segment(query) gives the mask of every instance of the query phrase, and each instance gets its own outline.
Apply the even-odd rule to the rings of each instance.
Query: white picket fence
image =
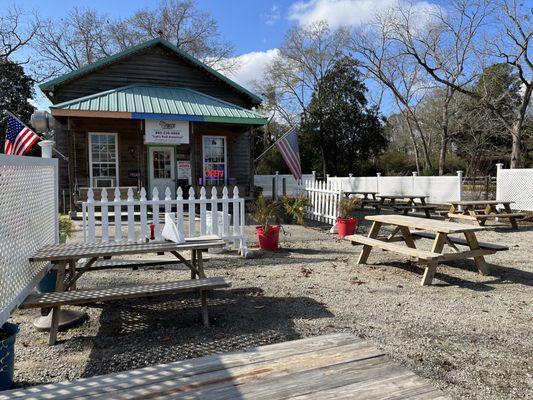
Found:
[[[504,201],[512,201],[511,208],[513,209],[525,211],[533,211],[533,169],[504,169],[502,164],[497,164],[497,178],[496,199]]]
[[[300,187],[300,193],[304,195],[309,201],[311,205],[306,208],[306,218],[334,225],[338,216],[338,204],[342,196],[342,191],[335,188],[331,188],[326,181],[305,181]]]
[[[105,242],[126,240],[132,242],[145,242],[150,236],[150,224],[154,224],[154,235],[156,240],[161,240],[162,223],[164,219],[164,213],[175,213],[175,220],[179,231],[187,238],[191,238],[207,235],[215,235],[221,237],[229,245],[233,244],[237,247],[241,255],[246,256],[248,251],[244,235],[245,215],[244,199],[239,197],[239,191],[236,185],[230,198],[227,187],[222,189],[222,197],[218,196],[217,188],[212,187],[209,199],[206,189],[202,186],[197,199],[194,187],[189,189],[188,198],[184,199],[181,187],[177,189],[176,198],[172,200],[170,188],[166,187],[164,199],[160,199],[158,189],[154,187],[151,200],[147,199],[146,189],[142,188],[139,193],[139,198],[135,200],[132,188],[128,190],[127,199],[122,199],[119,189],[115,188],[113,200],[108,199],[108,192],[102,188],[101,200],[95,202],[93,192],[90,188],[87,195],[87,201],[82,203],[83,223],[83,237],[85,242],[92,243],[98,241]],[[97,222],[99,216],[101,221],[100,227]]]

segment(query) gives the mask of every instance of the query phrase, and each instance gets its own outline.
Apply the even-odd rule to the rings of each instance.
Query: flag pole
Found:
[[[256,158],[254,159],[254,163],[256,162],[263,156],[272,148],[282,139],[289,134],[290,134],[293,129],[295,129],[294,125],[293,127],[292,127],[288,130],[278,139],[264,151]]]

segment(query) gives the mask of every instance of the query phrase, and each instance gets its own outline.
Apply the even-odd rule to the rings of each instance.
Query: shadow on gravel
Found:
[[[313,299],[305,297],[267,297],[261,288],[240,289],[216,291],[210,295],[209,305],[210,327],[206,328],[201,325],[199,296],[192,294],[186,297],[164,297],[117,302],[93,306],[102,308],[97,336],[92,338],[75,337],[69,340],[91,341],[92,349],[89,359],[82,376],[91,376],[145,367],[163,363],[252,348],[263,345],[297,339],[301,335],[295,330],[293,319],[330,318],[334,316],[321,304]]]

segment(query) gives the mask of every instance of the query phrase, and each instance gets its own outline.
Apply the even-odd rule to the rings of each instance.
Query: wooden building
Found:
[[[266,118],[252,110],[262,102],[259,97],[163,39],[157,38],[130,48],[42,84],[40,88],[53,104],[51,112],[55,119],[55,137],[57,149],[68,157],[69,162],[60,162],[60,190],[69,189],[69,175],[72,189],[78,201],[87,188],[116,187],[145,187],[150,192],[155,186],[162,192],[168,185],[174,196],[177,186],[211,186],[238,185],[243,196],[249,196],[253,185],[253,128],[266,124]]]

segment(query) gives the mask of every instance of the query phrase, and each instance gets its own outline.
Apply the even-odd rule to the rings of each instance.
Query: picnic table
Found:
[[[483,227],[438,220],[431,220],[411,216],[397,215],[376,215],[364,217],[369,220],[374,222],[367,236],[359,235],[346,236],[345,238],[355,244],[362,244],[363,248],[358,260],[357,264],[365,264],[373,248],[380,248],[384,250],[391,251],[417,258],[418,263],[425,267],[421,285],[428,285],[432,282],[438,263],[447,261],[463,259],[474,258],[475,264],[479,272],[483,275],[489,274],[489,268],[484,258],[485,255],[493,254],[497,251],[506,250],[506,246],[500,246],[489,243],[479,243],[475,233],[485,229]],[[430,251],[417,249],[415,243],[416,232],[411,232],[411,229],[426,231],[429,235],[419,235],[419,237],[426,237],[433,238],[433,244]],[[383,225],[390,225],[395,227],[390,235],[378,236]],[[449,235],[462,233],[465,237],[465,241]],[[453,252],[446,253],[442,250],[446,244],[452,248]],[[457,245],[468,246],[468,250],[460,250]],[[395,243],[402,240],[406,245]],[[401,233],[400,238],[395,235]]]
[[[56,291],[51,293],[30,294],[19,308],[52,308],[52,315],[49,344],[55,344],[57,336],[60,306],[68,304],[80,304],[98,301],[102,301],[186,292],[200,291],[202,299],[202,309],[204,325],[208,325],[206,290],[228,287],[232,284],[226,278],[207,278],[204,269],[202,251],[225,246],[225,242],[216,236],[206,236],[187,240],[183,245],[168,241],[135,242],[81,243],[68,243],[48,245],[40,249],[29,258],[30,262],[51,261],[57,270]],[[107,259],[116,256],[166,252],[170,253],[191,270],[191,280],[183,280],[172,282],[117,288],[85,290],[76,290],[76,283],[82,275],[91,270],[92,266],[97,264],[98,259]],[[187,260],[181,253],[185,251],[191,251],[191,259]]]
[[[386,195],[380,194],[378,197],[381,203],[381,207],[385,206],[385,201],[389,207],[406,215],[411,211],[424,211],[426,218],[431,218],[431,212],[436,210],[436,206],[426,205],[426,200],[428,196],[424,195]],[[402,203],[398,203],[399,200]]]
[[[485,225],[487,219],[496,218],[507,218],[514,229],[518,228],[516,220],[525,217],[526,214],[513,211],[510,206],[514,201],[486,200],[464,200],[462,201],[453,201],[446,203],[450,206],[448,216],[451,220],[455,220],[471,222],[482,226]],[[502,205],[504,212],[497,208]]]
[[[369,191],[343,191],[343,195],[346,197],[349,197],[353,195],[362,196],[361,201],[361,206],[364,207],[368,205],[373,207],[379,212],[381,208],[381,204],[380,200],[378,200],[376,196],[379,192]]]
[[[256,347],[249,350],[190,359],[133,370],[92,377],[70,382],[55,383],[4,392],[0,393],[0,400],[19,398],[66,400],[74,398],[93,399],[152,399],[201,399],[205,400],[234,399],[272,400],[285,399],[383,399],[387,398],[404,399],[447,399],[445,395],[423,378],[389,360],[386,355],[368,342],[346,333],[339,333]]]

